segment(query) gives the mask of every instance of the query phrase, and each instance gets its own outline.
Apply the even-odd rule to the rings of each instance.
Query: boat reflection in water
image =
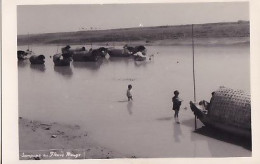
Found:
[[[32,63],[30,66],[31,69],[39,72],[45,72],[46,69],[45,64],[33,65]]]
[[[28,60],[19,60],[17,61],[18,65],[19,68],[24,68],[28,66],[29,62]]]
[[[71,68],[72,67],[65,66],[67,67],[54,66],[54,71],[63,76],[67,78],[71,78],[73,74],[73,72]]]
[[[100,69],[102,62],[102,60],[98,60],[97,62],[77,62],[73,61],[72,64],[74,68],[79,69],[85,69],[96,70]]]

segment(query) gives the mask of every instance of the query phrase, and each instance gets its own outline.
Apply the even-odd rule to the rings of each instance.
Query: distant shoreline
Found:
[[[119,42],[94,42],[90,44],[91,43],[70,43],[69,45],[80,45],[84,46],[89,45],[95,45],[107,47],[116,46],[123,46],[127,44],[131,46],[141,45],[148,46],[188,46],[192,45],[191,39],[178,39],[174,40],[161,40],[153,41],[148,43],[144,41],[140,41],[124,42],[123,41]],[[246,45],[250,45],[250,38],[248,37],[234,37],[230,38],[198,38],[194,39],[194,45],[201,46],[230,46],[235,45],[233,46]],[[61,44],[31,44],[31,46],[35,46],[33,45],[40,46],[64,46],[69,44],[63,43],[59,43]],[[22,45],[17,45],[20,46],[28,46],[24,44]]]
[[[66,44],[75,45],[88,45],[92,44],[99,45],[120,45],[129,44],[134,45],[138,44],[147,45],[190,45],[192,36],[191,25],[181,25],[177,26],[163,26],[153,27],[131,28],[122,29],[100,30],[71,32],[55,33],[34,34],[30,35],[18,35],[17,40],[18,46],[27,45],[68,45]],[[250,27],[248,21],[239,21],[237,22],[220,23],[198,24],[194,25],[194,30],[193,34],[195,42],[195,44],[202,45],[219,45],[242,44],[246,44],[250,42]]]

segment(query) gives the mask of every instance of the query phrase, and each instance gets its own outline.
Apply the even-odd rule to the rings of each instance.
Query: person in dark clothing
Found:
[[[212,96],[208,105],[206,109],[209,111],[210,107],[212,103],[212,100],[215,94],[215,92],[212,92],[211,94]]]
[[[177,119],[177,123],[179,123],[178,118],[178,114],[180,109],[181,103],[182,102],[180,98],[178,97],[179,93],[178,89],[177,91],[176,89],[174,92],[174,97],[172,97],[173,107],[172,109],[175,111],[174,118]]]
[[[132,85],[128,85],[127,93],[126,93],[128,100],[128,101],[133,100],[131,91],[132,89]]]
[[[199,104],[201,106],[202,112],[205,112],[203,113],[208,114],[209,111],[211,107],[213,97],[215,93],[216,92],[212,92],[211,94],[212,96],[210,100],[210,102],[209,102],[205,100],[200,101]]]

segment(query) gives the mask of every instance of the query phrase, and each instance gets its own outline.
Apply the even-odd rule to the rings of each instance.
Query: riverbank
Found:
[[[162,40],[150,41],[148,42],[143,40],[137,41],[130,41],[106,42],[101,42],[85,43],[71,42],[70,45],[76,45],[87,46],[91,47],[92,45],[99,46],[107,47],[122,46],[126,45],[133,46],[141,45],[148,46],[191,46],[192,42],[191,38],[185,38],[183,39],[172,39]],[[241,46],[246,45],[246,46],[250,45],[250,38],[248,37],[234,37],[230,38],[195,38],[194,41],[194,45],[197,46],[203,46],[207,47],[212,46]],[[36,46],[45,46],[47,45],[51,46],[56,46],[58,45],[56,44],[44,44],[40,43],[38,44],[32,44],[31,47]],[[65,43],[61,43],[57,46],[63,46],[68,45]]]
[[[234,40],[234,38],[238,38],[238,40],[242,38],[250,38],[250,27],[248,21],[239,21],[237,22],[224,22],[216,23],[198,24],[194,25],[194,29],[192,34],[192,25],[161,26],[152,27],[122,28],[117,29],[97,30],[66,32],[49,33],[25,35],[17,35],[17,43],[19,46],[36,44],[37,45],[48,45],[55,44],[53,45],[76,44],[80,45],[83,44],[103,44],[108,45],[122,43],[140,43],[147,45],[169,45],[191,44],[191,39],[193,35],[195,40],[199,40],[203,41],[203,44],[208,43],[208,41],[213,40],[212,43],[217,44],[219,43],[214,41],[215,40]]]
[[[98,159],[121,158],[134,158],[134,156],[126,155],[122,154],[101,146],[91,140],[88,133],[84,131],[77,125],[67,125],[59,123],[54,122],[50,123],[50,122],[46,123],[44,122],[31,120],[19,117],[19,156],[20,160],[24,160],[57,159]]]
[[[169,39],[161,40],[149,41],[149,42],[142,40],[144,41],[134,41],[128,42],[124,41],[118,42],[112,42],[107,43],[103,42],[96,42],[92,43],[92,45],[109,46],[123,46],[127,44],[131,46],[143,45],[146,46],[190,46],[192,45],[192,41],[191,38],[183,38],[181,39]],[[232,37],[230,38],[195,38],[194,41],[194,45],[199,46],[223,46],[242,45],[249,45],[250,43],[250,38],[248,37]],[[91,44],[87,44],[85,45],[89,45]],[[78,44],[76,43],[75,43],[76,45]]]

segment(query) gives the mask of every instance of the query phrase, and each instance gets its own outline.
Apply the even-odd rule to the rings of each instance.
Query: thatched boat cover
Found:
[[[60,53],[58,54],[53,55],[53,60],[54,62],[58,60],[62,57],[62,54]]]
[[[250,95],[240,90],[235,90],[223,87],[216,91],[215,92],[211,100],[209,108],[208,115],[210,117],[211,121],[214,121],[244,129],[251,129],[251,100]]]
[[[131,55],[131,53],[128,49],[124,48],[125,49],[108,49],[108,52],[110,56],[123,57],[129,57],[127,56]]]
[[[90,52],[86,50],[87,51],[77,51],[73,52],[73,56],[78,56],[76,55],[81,56],[91,56],[91,53]]]

